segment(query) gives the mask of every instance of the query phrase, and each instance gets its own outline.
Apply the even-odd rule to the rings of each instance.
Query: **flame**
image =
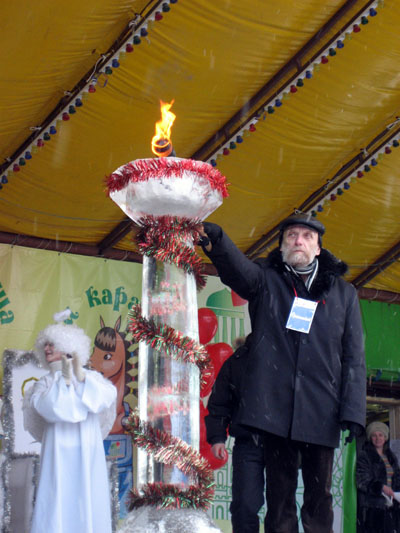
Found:
[[[171,154],[173,149],[171,140],[170,138],[172,125],[176,117],[170,110],[174,102],[172,99],[171,103],[165,103],[160,100],[161,110],[161,120],[156,123],[155,128],[155,134],[152,139],[151,144],[153,153],[160,157],[166,157]]]

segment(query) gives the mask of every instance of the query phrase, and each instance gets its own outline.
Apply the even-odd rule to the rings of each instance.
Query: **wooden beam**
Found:
[[[25,235],[15,234],[4,232],[0,232],[0,243],[18,246],[23,246],[38,249],[42,249],[60,252],[61,253],[68,253],[87,256],[102,257],[108,259],[113,259],[141,263],[143,257],[138,253],[130,251],[111,248],[101,252],[97,246],[76,242],[71,242],[48,239],[41,238]]]
[[[394,263],[400,256],[400,241],[395,244],[395,245],[382,255],[374,261],[374,263],[355,278],[352,280],[352,284],[357,288],[360,288],[367,283],[372,279]]]
[[[100,241],[97,245],[102,254],[103,253],[111,248],[125,237],[132,230],[134,225],[132,220],[127,217],[119,223],[113,230]]]
[[[385,406],[400,406],[400,399],[389,398],[379,397],[367,396],[366,401],[371,404],[377,404]]]
[[[385,303],[396,304],[400,304],[400,293],[398,293],[376,289],[367,288],[361,287],[357,292],[360,299],[372,301],[377,301]]]
[[[94,256],[142,263],[142,256],[136,252],[110,248],[101,251],[100,247],[77,242],[75,243],[71,242],[46,239],[20,234],[0,232],[0,243],[18,246],[23,246],[38,249],[45,249],[62,253],[68,253],[81,255]],[[366,288],[362,288],[358,290],[358,295],[360,299],[390,303],[400,304],[400,293]],[[210,263],[204,263],[203,268],[204,274],[210,276],[218,276],[216,268]]]

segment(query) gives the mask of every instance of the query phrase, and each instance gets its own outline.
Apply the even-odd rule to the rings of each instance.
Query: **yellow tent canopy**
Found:
[[[173,111],[177,115],[172,134],[177,156],[212,162],[228,179],[231,195],[209,220],[219,223],[244,252],[253,258],[268,253],[276,244],[278,223],[296,209],[316,215],[327,227],[323,245],[350,265],[348,279],[367,294],[395,300],[400,292],[399,240],[400,180],[400,123],[399,116],[400,6],[397,1],[334,0],[322,1],[208,0],[85,0],[29,2],[18,0],[2,4],[0,131],[1,146],[0,242],[138,261],[132,237],[133,226],[105,193],[104,177],[128,161],[151,156],[150,143],[159,114],[159,100],[174,101]]]

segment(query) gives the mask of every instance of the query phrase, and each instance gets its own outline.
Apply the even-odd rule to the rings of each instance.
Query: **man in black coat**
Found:
[[[297,466],[300,453],[304,488],[304,500],[301,516],[305,533],[331,533],[333,520],[331,485],[334,448],[338,446],[341,428],[350,430],[349,440],[362,430],[365,422],[366,390],[365,359],[361,318],[356,290],[342,278],[348,267],[322,247],[323,224],[313,217],[301,214],[291,216],[281,224],[279,248],[272,251],[267,258],[252,262],[237,248],[219,226],[204,222],[201,245],[216,267],[222,281],[249,302],[249,311],[253,334],[247,370],[242,389],[238,422],[259,431],[264,437],[264,447],[266,455],[267,499],[266,533],[297,533],[298,529],[295,496],[297,484]]]
[[[230,507],[233,533],[259,533],[260,524],[258,513],[264,503],[265,481],[265,463],[263,441],[259,434],[250,431],[244,427],[237,424],[237,417],[239,408],[241,383],[246,371],[251,335],[249,335],[228,359],[223,363],[215,382],[207,406],[209,414],[205,418],[207,440],[212,446],[212,451],[215,457],[222,459],[226,453],[225,442],[227,438],[227,431],[235,439],[232,456],[232,501]]]

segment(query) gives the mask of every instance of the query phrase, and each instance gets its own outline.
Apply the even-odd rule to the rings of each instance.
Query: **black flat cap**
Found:
[[[289,217],[282,222],[279,227],[281,234],[290,226],[297,225],[303,225],[309,227],[314,230],[318,232],[321,237],[325,232],[325,228],[323,224],[313,216],[306,214],[296,214]]]

